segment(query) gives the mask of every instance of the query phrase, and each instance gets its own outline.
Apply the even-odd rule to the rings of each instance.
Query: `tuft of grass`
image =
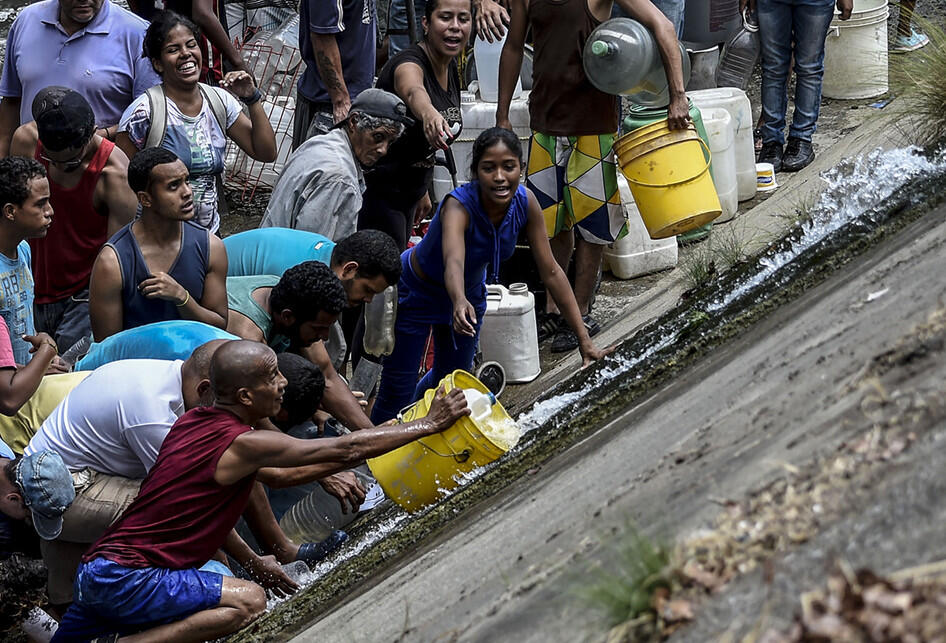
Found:
[[[709,242],[709,246],[713,256],[714,262],[722,270],[727,270],[747,257],[747,247],[750,240],[739,234],[735,228],[735,221],[723,227],[717,226],[711,235]]]
[[[717,275],[710,245],[704,242],[691,247],[678,266],[682,269],[684,285],[686,290],[692,290],[700,287],[710,282]]]
[[[946,136],[946,85],[943,81],[946,76],[946,32],[941,28],[929,20],[914,14],[913,19],[917,26],[928,35],[930,42],[927,46],[917,51],[890,56],[890,79],[894,92],[903,97],[910,113],[916,118],[914,131],[919,144],[936,142]]]
[[[811,221],[812,213],[820,198],[821,192],[815,191],[805,193],[795,201],[792,211],[787,213],[779,213],[775,215],[784,220],[790,225],[795,226],[802,225]]]
[[[589,608],[603,613],[612,627],[648,615],[656,616],[654,606],[655,592],[661,588],[670,591],[674,575],[671,552],[664,544],[647,538],[634,525],[628,525],[624,534],[619,534],[607,567],[601,566],[594,567],[575,589],[576,594]]]

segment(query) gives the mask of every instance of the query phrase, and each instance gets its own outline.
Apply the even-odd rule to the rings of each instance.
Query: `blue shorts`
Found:
[[[75,583],[75,601],[66,612],[54,637],[54,641],[84,641],[110,633],[128,634],[161,624],[180,620],[194,613],[215,607],[220,603],[223,579],[222,574],[196,569],[173,570],[162,568],[129,568],[100,557],[79,566]]]

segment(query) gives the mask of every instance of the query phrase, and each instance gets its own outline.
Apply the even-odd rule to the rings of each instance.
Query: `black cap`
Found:
[[[412,125],[415,121],[408,116],[407,106],[397,95],[378,88],[370,88],[364,90],[352,101],[350,111],[393,120],[400,122],[407,126]]]
[[[92,136],[95,128],[95,118],[91,107],[86,99],[76,91],[60,86],[50,86],[41,90],[33,100],[31,111],[36,124],[40,141],[44,147],[52,151],[59,151],[83,146]]]

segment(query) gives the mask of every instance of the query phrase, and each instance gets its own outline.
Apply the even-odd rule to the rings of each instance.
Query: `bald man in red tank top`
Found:
[[[221,547],[243,510],[258,475],[264,481],[271,467],[301,467],[324,474],[340,471],[417,439],[442,431],[469,412],[461,389],[436,393],[427,417],[405,424],[361,430],[338,438],[302,441],[276,431],[254,430],[254,425],[279,412],[287,380],[280,374],[275,353],[262,343],[236,339],[218,348],[211,361],[211,383],[216,401],[214,406],[190,409],[172,427],[136,499],[85,556],[76,577],[76,599],[63,618],[53,641],[85,641],[104,634],[140,632],[135,641],[203,641],[222,637],[247,625],[265,611],[266,599],[262,588],[253,582],[199,569]]]

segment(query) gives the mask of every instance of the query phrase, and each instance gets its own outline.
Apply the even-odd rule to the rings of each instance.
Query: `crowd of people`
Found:
[[[608,354],[591,339],[600,329],[591,309],[604,246],[626,233],[613,147],[619,116],[618,98],[595,90],[581,68],[581,43],[612,11],[612,0],[410,0],[418,10],[416,43],[393,30],[386,63],[376,57],[375,17],[371,0],[302,0],[300,42],[305,69],[299,78],[293,147],[259,227],[220,239],[218,231],[226,212],[222,181],[228,139],[258,162],[274,162],[277,142],[255,81],[233,45],[217,2],[130,2],[134,13],[106,0],[42,0],[22,10],[10,30],[0,84],[0,544],[5,552],[36,549],[48,568],[47,611],[60,622],[55,641],[80,641],[134,635],[139,641],[208,640],[236,631],[265,610],[265,589],[282,596],[298,588],[281,564],[319,561],[346,541],[343,530],[305,543],[288,538],[280,521],[287,508],[270,501],[273,488],[319,489],[354,516],[367,498],[365,460],[446,428],[469,411],[461,391],[438,389],[425,418],[396,425],[397,413],[455,369],[472,369],[486,307],[486,290],[521,239],[527,241],[549,296],[537,326],[554,351],[579,350],[584,366]],[[507,38],[500,65],[496,126],[477,136],[469,163],[471,180],[434,204],[428,190],[436,152],[447,149],[462,127],[458,61],[475,29],[489,39]],[[690,127],[678,42],[684,1],[617,0],[621,9],[653,31],[668,76],[670,128]],[[364,352],[365,304],[393,288],[397,297],[393,352],[382,358]],[[535,47],[529,149],[511,131],[509,109],[528,33]],[[343,375],[361,360],[380,360],[380,382],[365,391],[352,391]],[[796,103],[794,139],[814,131],[807,99]],[[768,110],[764,154],[772,155],[785,123]],[[798,92],[804,92],[805,44],[795,39]],[[298,427],[343,426],[332,438]],[[429,218],[421,241],[410,244],[415,224]],[[423,373],[429,342],[433,347],[433,365]]]

